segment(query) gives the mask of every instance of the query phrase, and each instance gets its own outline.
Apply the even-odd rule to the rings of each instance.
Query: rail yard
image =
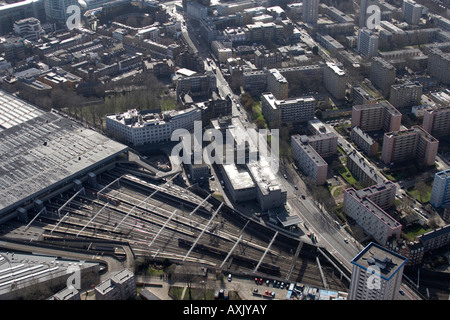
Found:
[[[250,277],[268,276],[284,281],[294,281],[323,287],[325,277],[328,288],[340,290],[346,289],[348,285],[328,261],[320,256],[316,247],[298,240],[248,217],[240,215],[219,201],[212,201],[211,196],[201,197],[190,190],[177,184],[177,175],[158,183],[141,179],[119,168],[98,175],[98,185],[94,188],[89,186],[77,191],[70,190],[50,199],[45,204],[46,212],[40,215],[36,221],[32,221],[33,228],[42,228],[41,241],[49,243],[68,240],[85,241],[84,250],[91,250],[120,253],[114,243],[125,242],[129,244],[135,256],[160,260],[165,258],[181,263],[199,263],[210,268]]]

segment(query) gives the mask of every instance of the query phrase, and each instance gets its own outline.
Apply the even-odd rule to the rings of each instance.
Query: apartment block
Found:
[[[394,219],[388,214],[384,210],[368,197],[366,191],[362,190],[358,191],[352,188],[345,190],[344,195],[343,209],[346,214],[355,220],[356,223],[364,229],[364,231],[373,237],[377,243],[384,245],[389,238],[392,237],[399,239],[401,235],[401,224]]]
[[[369,57],[373,57],[377,55],[377,54],[379,39],[378,35],[374,32],[364,27],[364,28],[359,29],[358,34],[357,50],[361,55]]]
[[[345,72],[343,71],[342,66],[329,62],[327,62],[324,68],[324,73],[323,80],[325,88],[332,94],[335,98],[340,100],[345,98],[345,92],[347,84],[347,77]]]
[[[107,279],[95,287],[95,294],[96,300],[126,300],[134,298],[137,295],[135,278],[133,273],[126,269],[124,269],[116,273],[111,278]]]
[[[437,78],[440,82],[447,85],[450,84],[450,53],[445,52],[438,48],[432,48],[428,53],[428,58],[427,73],[433,77]]]
[[[378,152],[379,147],[379,143],[370,137],[367,133],[362,130],[358,126],[354,126],[350,132],[350,136],[353,142],[365,153],[369,156],[375,156]]]
[[[309,23],[313,24],[317,23],[319,11],[319,0],[304,0],[303,2],[302,19],[305,23]]]
[[[178,79],[176,83],[176,90],[178,97],[185,93],[187,93],[193,97],[209,97],[210,95],[217,87],[216,79],[212,72],[208,72],[203,75],[183,76]]]
[[[450,202],[450,170],[445,170],[436,173],[434,178],[431,195],[430,199],[430,203],[435,207],[442,207],[446,205],[446,204]]]
[[[408,130],[389,132],[385,133],[383,140],[382,153],[381,159],[386,164],[415,160],[427,166],[430,166],[434,164],[439,144],[438,140],[425,131],[419,126],[414,126]]]
[[[387,179],[386,181],[371,186],[358,191],[361,198],[365,198],[369,199],[378,206],[384,210],[388,209],[394,205],[395,196],[396,192],[396,185]]]
[[[443,137],[450,137],[450,106],[444,106],[442,107],[431,107],[424,110],[423,117],[423,121],[422,128],[433,136],[438,138]]]
[[[295,136],[291,136],[291,144],[292,156],[299,169],[306,175],[309,177],[318,185],[324,184],[326,182],[328,165],[319,154],[309,143],[309,139],[303,139],[302,141],[302,136],[298,135],[293,135]]]
[[[416,105],[420,105],[423,87],[420,83],[416,82],[416,83],[409,82],[407,83],[392,85],[390,90],[389,101],[393,106],[397,108],[406,107],[411,107]]]
[[[446,225],[446,226],[430,231],[417,237],[418,240],[422,242],[424,247],[424,251],[427,252],[447,246],[450,244],[450,225]]]
[[[402,6],[403,20],[405,21],[409,24],[415,25],[419,24],[420,18],[422,14],[423,6],[419,4],[412,0],[404,0]]]
[[[404,267],[407,261],[406,258],[375,243],[369,243],[351,262],[353,266],[348,299],[351,300],[397,300],[402,279]],[[371,280],[375,278],[379,280],[379,288],[370,285],[375,283]]]
[[[367,104],[372,101],[377,100],[368,93],[365,89],[360,86],[352,86],[351,94],[352,94],[353,101],[354,105],[362,105]]]
[[[402,114],[387,101],[376,102],[375,101],[368,104],[362,105],[354,105],[352,109],[352,115],[351,124],[352,128],[358,126],[361,130],[366,131],[384,130],[385,131],[395,131],[400,129]]]
[[[261,109],[264,116],[270,127],[274,128],[278,128],[282,125],[289,123],[299,123],[306,122],[314,118],[314,110],[316,102],[315,98],[311,96],[281,100],[276,99],[272,93],[263,93],[261,97]]]
[[[356,151],[353,151],[348,154],[347,159],[347,167],[352,174],[358,179],[359,183],[364,185],[377,184],[382,182],[383,178],[377,174],[375,170],[364,157],[359,155]]]
[[[283,100],[288,98],[288,82],[284,76],[276,69],[270,69],[269,72],[267,82],[267,90],[272,93],[275,98],[279,100]]]
[[[304,141],[309,140],[309,143],[320,156],[324,158],[331,156],[337,153],[337,147],[338,137],[333,131],[328,133],[323,133],[310,136],[300,136]]]
[[[390,63],[383,59],[379,57],[373,57],[371,61],[370,76],[370,80],[375,86],[381,90],[384,96],[388,96],[390,92],[391,87],[395,82],[396,70],[394,66]]]

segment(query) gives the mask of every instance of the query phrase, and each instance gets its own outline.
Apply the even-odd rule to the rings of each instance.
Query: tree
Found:
[[[414,185],[414,189],[417,193],[419,199],[422,203],[427,201],[430,199],[427,199],[428,194],[428,190],[429,188],[425,182],[421,180],[417,181],[416,181]]]

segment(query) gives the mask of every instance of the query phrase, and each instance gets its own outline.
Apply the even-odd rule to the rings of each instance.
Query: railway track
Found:
[[[243,221],[221,210],[211,222],[210,220],[215,208],[209,203],[193,214],[189,215],[193,205],[201,203],[203,199],[187,195],[194,203],[191,207],[177,208],[180,212],[171,219],[169,218],[178,204],[175,200],[170,201],[160,196],[158,191],[147,203],[143,201],[149,196],[149,185],[143,184],[141,188],[135,186],[136,180],[128,184],[124,178],[120,186],[113,186],[104,191],[104,195],[117,200],[113,203],[108,203],[95,197],[95,193],[102,189],[94,189],[94,194],[88,192],[84,195],[79,195],[66,205],[60,216],[57,215],[58,208],[73,195],[67,194],[63,198],[56,197],[47,205],[48,215],[41,218],[46,223],[44,237],[49,239],[54,238],[73,238],[127,241],[137,256],[146,256],[202,263],[216,268],[223,264],[228,270],[250,274],[263,255],[274,233],[258,229],[251,220]],[[285,243],[276,240],[266,254],[257,273],[268,274],[280,278],[291,272],[290,280],[321,286],[322,282],[319,271],[313,258],[301,253],[292,271],[292,266],[295,248],[290,247]],[[325,266],[328,284],[339,289],[344,287],[337,277],[333,277],[333,270]],[[187,258],[186,255],[190,247],[185,245],[180,245],[179,241],[193,244],[201,233],[202,236]],[[105,185],[118,178],[113,175],[101,175]],[[224,264],[224,259],[233,247],[233,252]]]

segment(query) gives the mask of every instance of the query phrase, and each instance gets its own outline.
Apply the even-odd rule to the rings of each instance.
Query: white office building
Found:
[[[117,139],[131,144],[135,146],[140,145],[156,143],[166,141],[170,141],[173,130],[182,128],[191,131],[194,127],[194,121],[202,121],[202,109],[196,106],[187,109],[179,111],[172,110],[161,113],[150,113],[144,114],[135,109],[129,110],[123,113],[106,116],[106,125],[107,131]]]

